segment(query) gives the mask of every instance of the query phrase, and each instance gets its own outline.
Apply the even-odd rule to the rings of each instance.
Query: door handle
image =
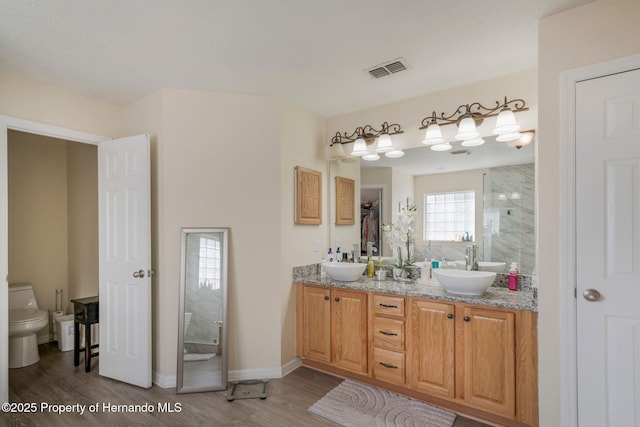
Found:
[[[134,272],[133,275],[134,278],[143,278],[145,277],[145,273],[144,270],[141,270]]]
[[[583,296],[586,301],[590,302],[594,302],[598,301],[601,297],[601,294],[595,289],[587,289],[583,292]]]

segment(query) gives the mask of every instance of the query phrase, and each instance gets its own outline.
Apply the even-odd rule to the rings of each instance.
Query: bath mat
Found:
[[[309,411],[345,427],[394,426],[451,427],[456,417],[455,413],[418,401],[409,399],[391,392],[361,383],[349,380],[345,380],[310,407]]]
[[[205,361],[210,359],[214,357],[216,355],[213,353],[206,353],[202,354],[196,353],[188,353],[184,355],[184,361],[186,362],[199,361]]]

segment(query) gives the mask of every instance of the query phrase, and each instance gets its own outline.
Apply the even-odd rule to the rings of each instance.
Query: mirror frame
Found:
[[[228,367],[227,348],[228,344],[227,335],[227,320],[228,316],[227,312],[228,278],[228,248],[229,228],[181,228],[181,245],[180,276],[179,309],[177,363],[176,394],[185,393],[226,390],[228,387]],[[186,248],[187,238],[189,234],[205,234],[208,233],[221,233],[223,238],[222,252],[221,279],[220,288],[222,296],[222,308],[221,312],[222,332],[219,338],[219,343],[222,347],[221,358],[222,356],[220,384],[192,386],[184,385],[184,340],[185,336],[184,325],[185,321],[186,263]]]

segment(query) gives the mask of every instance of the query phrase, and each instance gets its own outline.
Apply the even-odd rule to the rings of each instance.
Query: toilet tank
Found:
[[[8,297],[9,309],[29,308],[36,309],[38,308],[34,293],[30,283],[19,283],[15,284],[9,284],[8,289]]]

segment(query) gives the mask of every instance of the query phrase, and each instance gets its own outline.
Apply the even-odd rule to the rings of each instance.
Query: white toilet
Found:
[[[48,324],[48,311],[38,309],[38,308],[31,284],[27,283],[22,283],[18,284],[10,284],[8,297],[9,309],[9,368],[20,368],[34,364],[39,361],[39,356],[37,340],[37,332]]]

